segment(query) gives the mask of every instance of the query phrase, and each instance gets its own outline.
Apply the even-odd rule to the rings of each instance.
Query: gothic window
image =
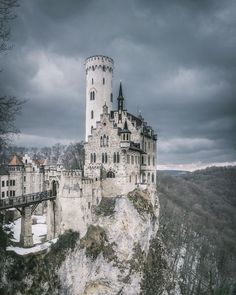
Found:
[[[94,152],[93,159],[94,163],[96,163],[96,154]]]
[[[118,151],[117,154],[117,158],[116,156],[117,160],[117,163],[121,162],[120,161],[120,156]]]
[[[101,135],[100,140],[100,147],[102,147],[103,139]]]
[[[92,109],[91,114],[91,119],[95,118],[94,117],[94,113]]]
[[[95,91],[93,91],[93,100],[95,100]]]
[[[113,162],[116,163],[116,153],[114,151],[113,158]]]
[[[105,78],[103,78],[103,86],[105,83]]]
[[[106,135],[104,133],[103,138],[103,145],[105,148],[106,144]]]
[[[113,94],[111,92],[110,97],[110,101],[113,102]]]
[[[108,171],[107,174],[107,178],[115,178],[115,173],[111,171]]]

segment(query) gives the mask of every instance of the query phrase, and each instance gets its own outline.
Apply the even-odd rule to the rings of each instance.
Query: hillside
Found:
[[[215,167],[177,176],[172,176],[161,173],[158,174],[158,189],[161,209],[160,212],[160,225],[159,236],[163,241],[167,259],[169,266],[173,271],[173,282],[178,281],[182,294],[235,294],[236,290],[236,207],[236,167],[226,167],[220,168]]]

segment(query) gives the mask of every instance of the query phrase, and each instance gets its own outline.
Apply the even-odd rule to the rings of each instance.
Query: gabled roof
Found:
[[[128,125],[126,119],[124,125],[124,126],[122,130],[121,129],[120,133],[131,133],[128,128]]]
[[[21,159],[22,158],[16,155],[14,155],[10,161],[8,165],[12,166],[16,166],[23,165],[23,163]]]

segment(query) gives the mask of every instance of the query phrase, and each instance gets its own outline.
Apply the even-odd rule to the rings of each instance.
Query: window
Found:
[[[150,156],[148,156],[148,165],[150,165]]]
[[[103,137],[101,135],[100,140],[100,147],[102,147],[103,141]]]
[[[120,156],[118,151],[117,153],[117,163],[121,162],[120,161]]]
[[[134,156],[132,154],[131,159],[131,164],[134,164]]]
[[[131,174],[129,177],[129,181],[131,184],[132,179]]]
[[[109,145],[109,137],[107,135],[107,143],[106,143],[108,147]]]
[[[15,186],[15,180],[13,180],[13,186]]]
[[[103,135],[103,146],[106,146],[106,135]]]
[[[6,184],[6,186],[9,186],[9,181],[7,179]]]
[[[26,193],[26,187],[24,187],[24,193]]]
[[[89,201],[88,204],[88,209],[90,209],[91,205]]]
[[[10,190],[10,197],[12,197],[12,190]]]
[[[91,114],[91,119],[95,118],[94,117],[94,113],[92,109]]]
[[[7,190],[6,194],[8,198],[8,196],[9,194]]]
[[[155,157],[153,155],[153,166],[155,166]]]
[[[108,157],[107,158],[107,153],[105,153],[105,163],[107,163]]]
[[[102,163],[104,163],[104,153],[102,153]]]
[[[95,91],[91,91],[90,94],[90,100],[95,100]]]
[[[105,78],[103,78],[103,86],[105,83]]]
[[[15,197],[15,190],[13,190],[12,193],[13,197]]]
[[[113,102],[113,94],[111,92],[110,97],[110,101]]]
[[[111,171],[108,171],[107,174],[107,178],[115,178],[115,173]]]
[[[93,127],[92,125],[91,128],[91,132],[92,134]]]
[[[130,155],[127,155],[127,163],[130,164]]]
[[[2,187],[6,186],[5,185],[5,181],[2,181]]]
[[[106,69],[106,68],[103,64],[103,68],[102,68],[105,73]]]
[[[96,154],[94,152],[93,158],[93,162],[96,163]]]
[[[93,163],[93,154],[91,152],[90,159],[90,163]]]
[[[113,162],[116,163],[116,153],[114,151],[113,158]]]
[[[26,176],[24,176],[24,182],[26,182]]]
[[[2,198],[5,198],[5,192],[3,190],[2,194]]]

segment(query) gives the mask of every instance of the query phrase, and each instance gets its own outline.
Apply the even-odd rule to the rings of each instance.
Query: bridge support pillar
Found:
[[[29,206],[22,208],[21,221],[21,227],[20,242],[23,247],[32,247],[33,245],[32,225],[31,214],[31,207]]]

